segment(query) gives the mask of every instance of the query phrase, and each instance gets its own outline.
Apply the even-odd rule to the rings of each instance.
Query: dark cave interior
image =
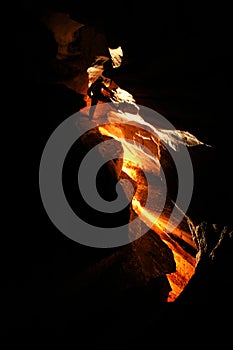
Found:
[[[122,253],[115,248],[97,249],[77,244],[58,232],[46,215],[40,199],[38,185],[38,165],[45,143],[56,126],[73,113],[86,105],[83,96],[57,81],[58,68],[52,69],[58,47],[51,33],[44,25],[41,19],[48,13],[55,12],[68,13],[73,20],[93,26],[106,35],[109,47],[123,46],[125,64],[110,74],[117,83],[132,93],[138,103],[149,106],[165,116],[178,128],[189,131],[212,148],[195,153],[191,148],[195,179],[193,196],[189,210],[196,223],[206,222],[226,227],[232,232],[232,179],[230,167],[231,161],[231,129],[228,122],[232,114],[232,82],[229,74],[232,63],[230,48],[232,37],[230,9],[213,3],[209,6],[202,4],[198,6],[194,1],[185,3],[147,2],[140,5],[130,4],[125,8],[123,4],[93,3],[60,0],[38,1],[23,0],[18,18],[19,28],[16,35],[17,55],[17,98],[22,106],[22,115],[19,128],[23,129],[18,151],[23,155],[16,160],[18,167],[26,171],[19,174],[20,187],[18,197],[25,201],[25,205],[19,204],[16,232],[22,232],[10,244],[10,252],[4,261],[5,266],[3,291],[9,303],[6,318],[6,326],[10,328],[29,328],[36,331],[43,327],[58,335],[74,327],[80,330],[78,337],[86,339],[90,331],[94,337],[88,341],[96,343],[114,338],[115,330],[121,324],[118,342],[124,339],[131,344],[145,338],[151,339],[160,320],[177,320],[192,319],[197,312],[204,318],[217,318],[217,312],[224,313],[231,307],[232,261],[232,233],[222,246],[216,259],[211,265],[205,256],[194,277],[178,301],[174,303],[157,303],[151,287],[130,288],[120,295],[114,294],[114,276],[118,276],[116,263],[110,261],[110,271],[101,277],[92,287],[88,286],[88,277],[82,276],[82,282],[86,287],[77,297],[72,288],[76,275],[93,266],[102,259],[115,254],[128,254],[127,249]],[[139,320],[143,320],[140,335],[132,335]],[[64,296],[61,291],[64,283],[68,286]],[[166,282],[161,278],[160,285],[165,286]],[[90,273],[98,275],[98,269]]]

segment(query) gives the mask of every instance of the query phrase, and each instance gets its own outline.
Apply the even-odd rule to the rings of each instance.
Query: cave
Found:
[[[17,37],[20,88],[17,92],[17,98],[24,101],[21,124],[29,130],[29,146],[25,136],[21,142],[26,173],[20,191],[20,198],[27,198],[25,213],[18,212],[21,237],[16,237],[10,245],[10,262],[5,270],[6,281],[3,290],[10,299],[10,306],[6,318],[6,327],[43,328],[59,333],[75,327],[78,338],[87,340],[89,332],[94,345],[105,340],[111,343],[120,324],[119,339],[109,348],[113,348],[124,339],[131,344],[151,338],[156,325],[165,320],[180,321],[193,319],[197,313],[201,317],[210,318],[218,312],[222,315],[232,306],[232,214],[231,141],[228,124],[231,107],[232,84],[229,78],[230,63],[229,42],[231,38],[230,19],[226,9],[219,10],[212,4],[212,17],[207,16],[209,9],[192,5],[156,4],[153,12],[149,5],[122,9],[119,4],[111,8],[107,5],[87,4],[74,1],[49,1],[25,1],[21,4],[20,21]],[[74,212],[89,224],[109,230],[120,225],[127,225],[127,235],[113,243],[97,243],[98,237],[89,246],[67,236],[50,220],[39,192],[38,171],[47,140],[64,121],[71,116],[83,134],[69,149],[62,170],[63,189],[68,202]],[[95,147],[102,166],[97,173],[96,185],[102,198],[110,203],[116,199],[116,185],[121,179],[132,186],[120,186],[121,198],[131,199],[122,211],[112,214],[99,212],[88,205],[77,187],[78,168],[85,157]],[[97,102],[90,120],[91,102],[87,90],[99,75],[114,94],[114,98],[108,102]],[[189,166],[193,169],[193,186],[185,212],[175,204],[183,171]],[[52,167],[48,161],[41,175],[45,179]],[[220,28],[215,25],[216,15],[224,21]],[[155,214],[164,200],[162,213]],[[140,334],[132,335],[140,324]],[[184,153],[188,161],[184,168]],[[114,156],[109,161],[108,151]],[[147,201],[150,191],[152,200]],[[176,213],[172,221],[173,208]],[[180,171],[175,168],[180,163]]]

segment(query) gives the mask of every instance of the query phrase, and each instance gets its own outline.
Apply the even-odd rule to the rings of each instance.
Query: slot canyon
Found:
[[[117,341],[109,350],[125,339],[126,343],[133,344],[140,340],[153,339],[157,322],[168,320],[176,321],[194,319],[197,313],[200,318],[216,317],[226,312],[232,305],[233,252],[232,247],[232,211],[231,140],[228,123],[232,98],[232,83],[228,76],[230,61],[227,47],[230,36],[226,19],[224,28],[215,28],[213,19],[206,24],[207,8],[201,10],[194,6],[168,5],[168,1],[155,5],[155,12],[149,6],[125,9],[118,4],[112,6],[53,0],[31,3],[25,0],[20,16],[20,29],[17,34],[18,58],[20,65],[18,82],[24,82],[17,91],[18,97],[24,104],[22,116],[29,132],[21,143],[26,172],[20,196],[25,197],[23,190],[32,186],[27,199],[28,214],[24,212],[25,223],[20,232],[26,231],[26,237],[14,240],[16,248],[11,250],[12,258],[6,277],[5,290],[8,296],[15,295],[12,310],[17,313],[12,326],[44,328],[58,332],[75,327],[78,339],[91,337],[90,342]],[[45,144],[55,129],[68,118],[76,115],[76,127],[84,133],[70,148],[64,163],[62,175],[64,192],[69,205],[78,216],[92,225],[109,228],[128,224],[129,243],[97,248],[80,244],[63,235],[50,221],[41,201],[38,185],[38,169]],[[96,184],[100,196],[110,203],[116,199],[116,185],[120,183],[120,191],[128,206],[113,214],[99,212],[86,203],[77,185],[78,169],[84,158],[94,146],[102,163],[110,151],[112,157],[97,171]],[[190,202],[184,210],[175,203],[182,183],[176,162],[182,169],[184,149],[189,158],[193,173],[193,187],[190,196]],[[100,76],[113,95],[107,102],[99,101],[94,107],[88,90]],[[217,16],[217,9],[213,6],[213,16]],[[13,322],[10,315],[8,323]]]

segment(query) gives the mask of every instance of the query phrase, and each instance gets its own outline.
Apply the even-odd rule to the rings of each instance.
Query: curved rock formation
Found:
[[[119,142],[123,148],[123,163],[108,163],[105,174],[112,174],[113,181],[108,182],[114,186],[115,179],[119,180],[123,176],[133,181],[135,192],[130,209],[130,220],[143,212],[144,218],[142,225],[148,225],[148,228],[152,227],[149,234],[132,243],[131,249],[136,259],[140,259],[141,271],[145,277],[149,273],[146,279],[146,284],[156,276],[167,275],[170,285],[170,294],[167,293],[167,301],[174,301],[182,291],[195,271],[197,247],[190,231],[190,218],[185,218],[175,231],[165,226],[173,207],[173,200],[175,200],[176,190],[174,184],[176,180],[175,168],[169,151],[177,152],[180,144],[188,146],[204,145],[196,137],[187,131],[177,130],[167,130],[160,127],[156,128],[144,120],[132,95],[117,85],[110,79],[103,76],[106,64],[115,67],[112,50],[108,48],[106,38],[103,33],[99,33],[96,28],[77,23],[65,14],[55,13],[46,18],[47,25],[53,32],[58,45],[57,60],[63,60],[63,66],[73,66],[79,62],[79,69],[72,78],[62,81],[65,85],[79,93],[86,95],[87,87],[100,75],[104,77],[106,85],[113,84],[115,92],[115,106],[106,114],[105,107],[99,107],[94,114],[94,126],[98,124],[98,119],[106,118],[111,123],[103,126],[85,136],[84,145],[90,147],[103,137],[113,138]],[[162,246],[165,241],[168,251],[172,250],[176,267],[170,267],[164,275],[164,269],[159,270],[154,259],[149,262],[149,255],[143,253],[142,242],[147,246],[147,241],[150,247],[154,239],[150,237],[153,230],[155,237],[160,237]],[[144,205],[148,190],[154,192],[153,196],[159,203],[160,171],[161,166],[167,172],[166,177],[169,188],[169,199],[158,222],[152,210],[145,210]],[[71,44],[78,40],[80,44],[73,63],[69,63],[67,59],[74,55],[74,51],[70,50]],[[145,173],[153,178],[153,186],[147,184]],[[129,232],[129,235],[140,236],[141,227],[137,227],[135,232]],[[83,115],[88,117],[88,110],[83,109]],[[131,122],[131,126],[126,125],[120,120]],[[105,196],[107,192],[103,185],[102,192]],[[116,60],[118,69],[122,61]],[[146,147],[151,153],[146,152],[142,147]],[[62,47],[63,56],[59,55]],[[126,161],[133,158],[134,162]],[[121,59],[124,54],[121,49]],[[106,262],[101,262],[102,267]],[[131,144],[126,140],[132,140]],[[170,148],[168,152],[165,147]],[[147,270],[142,266],[147,266]]]
[[[223,26],[218,26],[220,6],[216,6],[216,22],[214,16],[209,17],[209,6],[194,7],[180,22],[181,17],[164,3],[158,9],[155,23],[153,10],[149,19],[145,16],[145,28],[140,22],[150,9],[140,7],[137,16],[130,16],[117,4],[117,22],[112,21],[113,7],[108,7],[109,13],[108,23],[112,22],[115,34],[120,28],[122,41],[109,47],[114,48],[128,41],[132,60],[126,66],[110,69],[105,77],[108,84],[112,79],[120,103],[126,98],[131,104],[121,104],[120,110],[136,117],[135,102],[152,108],[167,116],[181,132],[174,134],[162,132],[164,125],[156,125],[162,133],[154,141],[165,137],[171,141],[170,147],[179,139],[190,135],[187,130],[214,147],[199,145],[189,148],[195,174],[195,185],[191,204],[178,231],[164,230],[167,221],[151,227],[152,212],[145,212],[144,220],[131,234],[140,233],[147,223],[150,228],[146,234],[124,247],[96,249],[77,244],[61,234],[48,218],[39,197],[38,184],[38,165],[45,143],[57,125],[87,104],[86,95],[89,79],[87,69],[110,57],[103,32],[84,21],[75,19],[80,12],[88,17],[75,1],[47,1],[23,2],[32,9],[21,16],[17,13],[17,53],[10,69],[17,67],[18,74],[9,82],[18,84],[10,90],[15,92],[20,103],[16,103],[16,127],[10,118],[19,137],[16,156],[9,160],[13,166],[11,207],[9,222],[17,224],[5,236],[8,245],[4,245],[2,270],[4,279],[1,287],[5,308],[3,312],[4,327],[35,330],[47,328],[57,336],[72,329],[80,342],[95,348],[97,344],[107,344],[107,348],[137,347],[148,348],[156,342],[161,319],[168,326],[205,321],[204,327],[213,321],[218,331],[211,336],[227,340],[229,324],[228,317],[232,308],[232,197],[231,160],[232,138],[228,120],[232,106],[232,82],[228,78],[233,59],[228,54],[231,31],[226,29],[231,23],[230,16]],[[115,186],[120,177],[131,182],[137,197],[124,211],[110,219],[99,215],[83,204],[80,210],[84,218],[98,224],[124,224],[140,214],[145,201],[147,183],[140,166],[127,166],[119,158],[106,164],[99,172],[97,180],[101,195],[108,200],[115,199]],[[119,139],[120,135],[133,137],[142,145],[147,145],[157,157],[158,145],[150,139],[152,129],[138,130],[138,123],[130,128],[99,128],[96,117],[93,131],[83,137],[68,157],[64,169],[64,189],[71,206],[75,209],[81,202],[77,187],[77,162],[97,143],[114,138],[118,156],[125,152]],[[166,170],[166,178],[170,196],[163,214],[169,216],[176,197],[177,175],[169,152],[162,146],[159,157],[162,168]],[[65,36],[65,46],[60,45],[61,55],[57,55],[58,42],[54,40],[54,32],[44,28],[38,18],[50,4],[54,16],[64,10],[61,20],[56,22],[57,38],[69,28]],[[140,162],[153,186],[161,185],[159,177],[154,175],[159,169],[156,162],[144,155],[145,160]],[[93,18],[103,22],[102,8],[95,2],[99,17],[93,12]],[[135,154],[143,156],[142,149],[134,147]],[[210,18],[217,30],[211,34]],[[83,122],[88,123],[88,118],[83,109]],[[114,27],[119,19],[124,28]],[[151,56],[151,45],[156,48],[156,54]],[[77,22],[86,24],[78,29]],[[163,6],[164,16],[158,15]],[[18,110],[23,102],[22,115]],[[41,9],[34,17],[37,6]],[[17,178],[15,182],[15,171],[18,167]],[[88,10],[89,2],[84,7]]]

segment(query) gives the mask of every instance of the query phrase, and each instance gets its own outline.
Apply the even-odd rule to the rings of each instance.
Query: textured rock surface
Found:
[[[214,147],[208,148],[190,149],[195,173],[195,184],[192,201],[188,213],[201,233],[208,231],[208,236],[217,238],[208,243],[203,237],[203,247],[207,246],[207,255],[200,258],[195,274],[177,302],[155,304],[154,291],[163,286],[168,292],[166,280],[158,277],[144,288],[130,288],[118,298],[106,298],[99,308],[99,294],[83,293],[81,299],[73,296],[62,297],[65,286],[92,266],[98,266],[101,260],[115,254],[116,250],[97,250],[75,244],[58,232],[48,219],[39,198],[38,189],[38,164],[46,141],[57,125],[84,105],[83,95],[76,92],[84,91],[87,76],[82,80],[73,80],[81,65],[71,64],[72,68],[65,70],[64,60],[60,60],[60,66],[55,61],[57,46],[51,33],[41,25],[41,17],[46,13],[48,7],[56,12],[70,13],[75,22],[86,23],[77,16],[82,12],[82,18],[88,17],[89,2],[82,5],[82,10],[77,9],[77,2],[72,2],[36,1],[31,5],[25,0],[26,9],[21,16],[17,12],[19,23],[16,33],[17,51],[13,56],[14,60],[10,70],[18,65],[17,73],[10,82],[14,81],[12,104],[17,106],[16,120],[10,119],[20,138],[12,158],[18,165],[17,180],[12,181],[10,187],[14,191],[10,208],[17,208],[13,220],[12,212],[9,220],[11,227],[5,236],[10,237],[10,245],[3,245],[2,293],[6,311],[2,310],[5,326],[30,329],[49,328],[49,332],[60,335],[66,330],[75,329],[78,339],[94,345],[105,344],[109,348],[121,348],[125,343],[130,347],[140,344],[148,348],[157,341],[162,319],[168,326],[191,324],[197,318],[196,325],[201,326],[201,320],[205,321],[203,329],[213,321],[217,330],[209,337],[215,342],[220,333],[221,341],[230,339],[228,315],[232,306],[232,237],[232,173],[230,168],[232,151],[232,139],[229,124],[232,107],[232,83],[228,74],[233,63],[228,49],[231,41],[231,11],[224,6],[195,6],[188,3],[184,8],[175,4],[168,6],[166,1],[157,5],[156,22],[154,10],[148,13],[148,7],[138,7],[135,3],[133,13],[125,13],[120,6],[116,6],[117,15],[111,7],[107,23],[113,25],[107,27],[123,45],[123,52],[127,52],[129,64],[111,73],[116,83],[132,93],[138,103],[153,108],[168,118],[178,129],[187,130]],[[95,4],[91,18],[106,22],[99,4]],[[223,234],[222,244],[217,244],[225,227],[230,234]],[[116,24],[120,17],[122,26],[116,28]],[[152,47],[156,47],[156,55],[151,55]],[[141,23],[144,17],[144,25],[135,26],[135,22]],[[209,257],[214,249],[214,259]],[[225,20],[219,26],[220,17]],[[15,177],[16,163],[12,171]],[[18,112],[21,105],[22,113]]]
[[[158,282],[157,289],[164,288],[164,295],[161,293],[157,294],[158,301],[166,301],[171,288],[167,279],[166,274],[176,271],[176,266],[171,249],[151,230],[141,238],[126,247],[118,248],[116,253],[102,259],[96,264],[90,267],[88,271],[83,271],[79,280],[78,274],[71,288],[70,285],[64,287],[66,291],[70,288],[78,293],[80,291],[93,288],[97,291],[105,290],[106,294],[109,290],[117,295],[130,288],[145,287],[155,279],[163,277],[161,281],[162,285]],[[127,178],[127,174],[122,174],[123,150],[121,143],[116,140],[112,155],[118,159],[109,161],[102,168],[97,181],[98,189],[102,197],[109,200],[113,200],[115,193],[115,185],[122,177]],[[73,184],[70,177],[71,169],[68,164],[71,163],[72,158],[79,162],[78,159],[82,160],[83,155],[95,146],[103,144],[109,137],[103,136],[96,127],[83,135],[81,141],[77,150],[65,165],[69,172],[67,174],[67,181],[71,185],[70,190],[64,181],[65,190],[69,191],[73,208],[75,203],[79,203],[80,199],[73,190]],[[93,215],[87,207],[79,205],[79,211],[86,220],[97,225],[108,225],[108,218],[103,216],[96,222]],[[119,225],[119,215],[125,218],[125,223],[134,219],[136,215],[131,205],[128,205],[128,211],[124,210],[124,214],[120,213],[115,220],[116,224]],[[140,222],[138,226],[133,226],[133,232],[128,233],[135,236],[140,235],[141,226],[144,222]],[[99,146],[99,157],[105,157],[105,152]],[[114,226],[114,218],[110,215],[110,226]],[[79,126],[83,123],[90,123],[85,116]],[[167,281],[167,288],[164,287],[164,281]],[[135,184],[135,190],[137,191],[138,184]],[[126,136],[129,137],[132,129]],[[144,195],[141,191],[142,199]]]
[[[199,303],[211,305],[215,303],[218,305],[223,305],[228,303],[232,289],[233,281],[233,267],[232,263],[233,243],[233,230],[232,226],[225,226],[221,224],[210,224],[206,222],[203,222],[193,228],[192,233],[198,247],[197,262],[195,273],[188,286],[186,287],[177,300],[177,302],[188,302],[191,298],[194,303]]]
[[[56,58],[60,60],[65,59],[74,54],[76,55],[80,55],[79,40],[80,42],[79,35],[80,37],[79,30],[85,25],[71,19],[69,14],[65,13],[57,13],[51,13],[45,16],[44,16],[43,20],[47,26],[49,30],[53,33],[55,40],[58,45],[57,51]],[[76,42],[76,49],[75,51],[74,44]],[[73,43],[73,48],[72,46]]]

